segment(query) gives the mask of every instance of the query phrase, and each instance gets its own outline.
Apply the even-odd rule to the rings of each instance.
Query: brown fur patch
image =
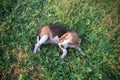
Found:
[[[68,40],[69,44],[74,45],[77,47],[80,45],[80,40],[78,34],[74,32],[69,32],[65,33],[61,38],[60,36],[60,42],[64,42],[63,41],[68,39],[69,41]]]

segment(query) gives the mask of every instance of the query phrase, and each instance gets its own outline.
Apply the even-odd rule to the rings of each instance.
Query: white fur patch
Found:
[[[63,59],[67,54],[67,49],[66,48],[62,48],[61,45],[62,44],[58,44],[61,49],[62,49],[63,53],[60,58]]]
[[[63,59],[67,54],[67,50],[66,49],[62,49],[63,51],[63,53],[60,58]]]
[[[37,42],[39,42],[39,36],[37,36]]]
[[[48,35],[44,35],[40,40],[37,39],[37,43],[35,44],[35,47],[33,52],[36,53],[38,49],[41,45],[44,44],[47,40],[48,39]],[[38,38],[38,37],[37,38]]]
[[[58,43],[59,41],[59,40],[58,36],[53,37],[55,38],[50,38],[53,43]]]

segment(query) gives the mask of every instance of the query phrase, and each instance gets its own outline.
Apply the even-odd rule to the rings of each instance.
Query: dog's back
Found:
[[[47,34],[48,35],[50,36],[48,37],[53,37],[57,36],[60,37],[68,31],[68,30],[60,26],[50,25],[49,26],[41,27],[38,32],[38,35],[41,37]]]

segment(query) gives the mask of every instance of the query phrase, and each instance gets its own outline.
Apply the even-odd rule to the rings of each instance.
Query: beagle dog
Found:
[[[62,27],[53,25],[48,25],[50,26],[45,26],[38,29],[37,42],[35,45],[34,50],[34,51],[32,52],[37,53],[37,51],[40,51],[40,47],[42,44],[49,43],[54,43],[58,45],[61,49],[63,52],[63,53],[60,58],[63,59],[67,54],[67,48],[70,47],[77,49],[79,51],[82,49],[79,47],[81,42],[81,40],[78,35],[77,33],[73,32],[70,31]],[[84,55],[85,55],[83,52],[81,53]]]

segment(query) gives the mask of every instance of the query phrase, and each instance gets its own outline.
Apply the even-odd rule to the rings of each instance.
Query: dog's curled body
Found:
[[[42,27],[38,29],[37,42],[35,45],[34,51],[32,52],[37,53],[35,52],[40,51],[40,47],[42,44],[49,43],[55,43],[62,49],[63,53],[61,57],[62,58],[64,58],[67,54],[67,48],[70,47],[74,48],[78,50],[81,50],[80,46],[79,48],[81,41],[81,40],[78,35],[77,33],[73,32],[71,32],[71,31],[59,26],[51,25],[43,27]],[[84,54],[83,52],[82,54]]]

